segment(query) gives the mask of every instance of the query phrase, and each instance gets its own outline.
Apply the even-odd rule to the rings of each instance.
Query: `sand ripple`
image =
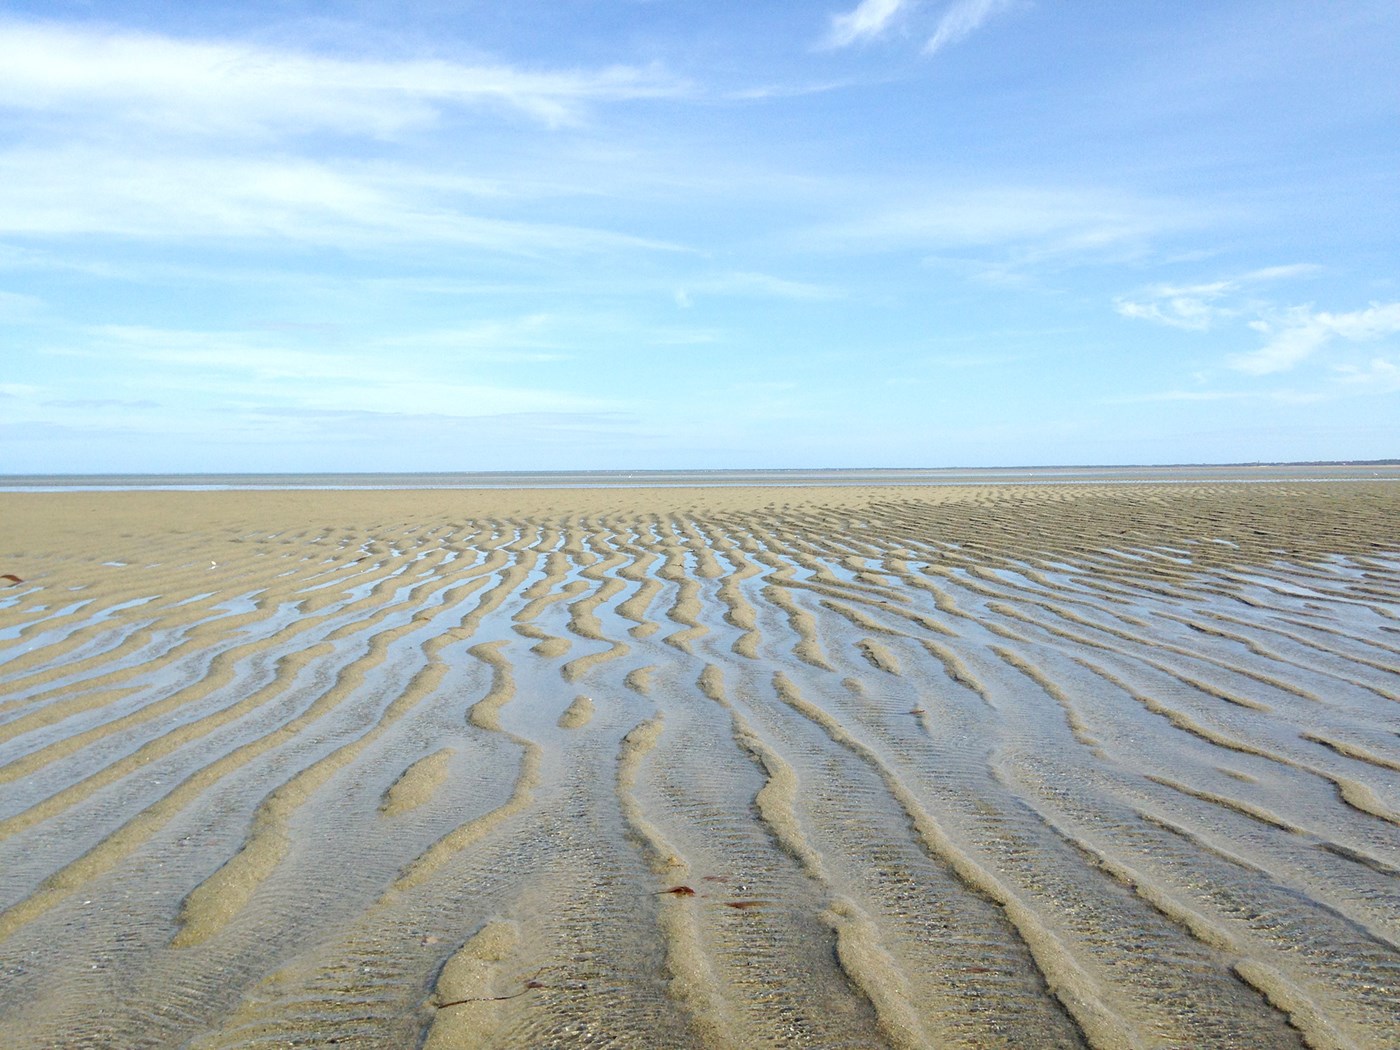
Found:
[[[1027,487],[323,493],[6,494],[0,617],[0,1038],[3,1046],[724,1047],[1392,1047],[1400,1044],[1400,551],[1396,486],[1348,482]]]

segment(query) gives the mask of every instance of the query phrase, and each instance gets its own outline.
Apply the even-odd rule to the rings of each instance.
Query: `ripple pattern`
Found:
[[[0,1045],[21,1047],[1012,1047],[1396,1047],[1400,1041],[1400,489],[1390,483],[1344,482],[1013,487],[325,493],[0,494],[5,521],[0,622]]]

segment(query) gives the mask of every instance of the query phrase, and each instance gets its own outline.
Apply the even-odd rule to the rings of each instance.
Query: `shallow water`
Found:
[[[815,504],[798,493],[710,504],[619,496],[615,510],[443,518],[393,496],[376,522],[328,527],[322,502],[297,527],[263,520],[256,505],[201,532],[157,520],[131,544],[160,544],[160,562],[32,545],[7,561],[29,588],[0,621],[0,1046],[924,1047],[1400,1046],[1400,577],[1389,488],[1206,487],[1118,492],[997,489],[939,502],[894,490]]]
[[[1153,483],[1400,480],[1400,462],[1364,462],[1353,464],[1255,464],[1172,466],[1093,466],[1000,468],[712,470],[570,471],[387,473],[0,475],[0,492],[135,490],[139,491],[300,490],[383,490],[679,487],[908,485]]]

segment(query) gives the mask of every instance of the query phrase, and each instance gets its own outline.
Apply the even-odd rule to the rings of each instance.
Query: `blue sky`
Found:
[[[1028,465],[1383,458],[1400,454],[1400,7],[1391,0],[1139,3],[1011,0],[846,0],[831,5],[627,0],[161,3],[0,3],[0,472],[341,471]]]

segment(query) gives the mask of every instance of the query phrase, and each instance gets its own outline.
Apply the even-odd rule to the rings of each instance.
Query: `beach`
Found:
[[[0,885],[0,1045],[18,1047],[1021,1047],[1397,1047],[1400,1030],[1400,483],[1317,475],[1320,480],[1154,479],[1093,483],[458,489],[0,492]]]

